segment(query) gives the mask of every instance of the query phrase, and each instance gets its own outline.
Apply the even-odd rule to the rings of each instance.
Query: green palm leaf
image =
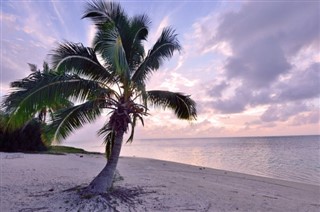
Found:
[[[48,134],[54,134],[54,140],[58,142],[65,138],[76,129],[81,128],[84,124],[93,122],[101,114],[102,106],[101,108],[102,102],[99,100],[91,100],[93,101],[88,101],[82,104],[71,107],[64,109],[58,111],[54,114],[52,123],[48,126],[46,130]]]
[[[119,3],[102,1],[93,1],[88,3],[87,2],[85,9],[84,14],[82,18],[89,18],[93,21],[96,26],[100,27],[104,25],[105,23],[109,22],[120,23],[126,16],[124,11]]]
[[[84,79],[77,76],[69,75],[61,75],[52,72],[46,73],[35,72],[22,80],[14,82],[10,85],[15,89],[10,95],[6,96],[5,100],[2,105],[11,116],[7,126],[10,128],[14,128],[19,127],[32,118],[35,114],[37,112],[46,107],[53,107],[63,99],[73,98],[80,101],[85,100],[88,96],[92,96],[95,92],[101,88],[98,82]]]
[[[168,59],[172,57],[175,50],[176,51],[180,51],[181,47],[176,37],[177,35],[174,30],[169,27],[165,28],[164,28],[161,35],[153,47],[149,52],[147,56],[136,71],[132,77],[132,81],[137,84],[142,84],[147,79],[151,72],[157,70],[161,65],[164,59]]]
[[[141,63],[145,55],[144,49],[142,43],[142,41],[147,39],[149,26],[151,22],[150,21],[147,15],[138,15],[140,16],[135,16],[131,19],[130,20],[129,29],[120,35],[125,35],[127,36],[122,36],[124,42],[123,43],[124,48],[127,56],[127,61],[129,61],[130,70],[136,70],[136,69]]]
[[[96,24],[98,31],[96,34],[94,41],[94,49],[100,52],[105,59],[112,63],[119,75],[124,72],[123,67],[127,69],[128,65],[126,65],[127,61],[125,60],[126,56],[123,44],[127,42],[125,40],[126,35],[129,30],[129,21],[124,11],[118,3],[101,1],[87,3],[85,11],[83,18],[89,18]]]
[[[130,70],[135,70],[141,62],[144,56],[144,49],[141,43],[142,40],[146,40],[148,33],[148,29],[150,22],[149,18],[145,15],[134,16],[133,18],[129,19],[119,4],[110,2],[98,1],[94,2],[88,3],[83,18],[90,18],[95,23],[98,28],[94,43],[95,49],[101,53],[103,57],[111,62],[116,70],[118,75],[125,79],[129,79]]]
[[[137,119],[140,119],[141,122],[144,127],[144,121],[142,117],[143,116],[141,116],[138,114],[133,114],[132,118],[131,127],[131,132],[129,137],[126,143],[133,142],[135,130]]]
[[[191,119],[196,119],[196,103],[189,97],[191,96],[184,95],[180,93],[176,93],[168,91],[165,91],[155,90],[153,91],[148,91],[147,94],[147,100],[152,104],[155,106],[161,106],[165,109],[168,108],[173,109],[178,118],[182,119],[193,120]]]
[[[41,72],[46,73],[50,73],[48,72],[53,71],[49,68],[49,64],[46,62],[44,62],[43,65],[43,71]]]
[[[28,64],[30,68],[31,73],[32,72],[35,72],[40,71],[36,68],[38,67],[34,64],[31,64],[29,62]]]
[[[98,135],[104,137],[104,144],[106,145],[105,152],[107,160],[111,156],[113,144],[114,144],[115,137],[115,133],[117,133],[113,130],[111,125],[110,122],[108,122],[98,131]]]
[[[121,78],[123,82],[129,79],[129,69],[126,58],[126,55],[122,45],[122,40],[117,28],[116,28],[110,24],[105,30],[101,30],[97,32],[94,41],[94,49],[100,53],[101,53],[102,57],[109,61],[116,73],[115,74]]]
[[[97,29],[94,39],[92,48],[86,47],[81,44],[69,42],[65,42],[57,47],[51,55],[54,68],[53,72],[46,63],[42,72],[34,65],[30,65],[32,72],[28,77],[10,84],[14,90],[6,98],[2,106],[10,116],[8,122],[10,128],[19,127],[32,118],[37,113],[47,113],[48,109],[58,109],[59,105],[64,107],[54,113],[46,131],[46,136],[49,140],[51,136],[60,141],[85,124],[94,121],[105,108],[111,110],[109,121],[99,130],[98,134],[103,136],[106,147],[106,152],[108,159],[112,154],[115,159],[119,156],[122,142],[123,134],[128,132],[130,126],[131,132],[127,142],[132,142],[138,119],[143,123],[143,117],[148,115],[147,101],[154,106],[172,109],[178,118],[190,120],[196,119],[196,104],[189,96],[179,93],[155,90],[147,92],[145,84],[150,75],[160,67],[165,59],[170,59],[176,51],[182,50],[175,32],[171,27],[164,28],[157,41],[146,55],[143,43],[147,39],[150,22],[146,15],[128,17],[119,4],[102,0],[87,2],[83,18],[91,18]],[[76,101],[82,103],[77,105],[71,105],[64,101]],[[139,97],[143,105],[135,103]],[[116,160],[110,160],[110,164]],[[115,168],[113,164],[111,171]],[[102,58],[103,62],[97,57]]]
[[[52,59],[53,68],[55,69],[60,73],[65,73],[81,75],[93,80],[98,80],[104,82],[109,82],[113,80],[111,73],[106,68],[102,66],[98,60],[96,55],[93,49],[88,47],[84,47],[82,44],[76,43],[67,42],[62,44],[61,44],[55,49],[51,55]]]
[[[114,145],[115,133],[114,131],[110,131],[105,138],[104,142],[106,146],[105,150],[106,158],[109,159],[111,155],[113,146]]]

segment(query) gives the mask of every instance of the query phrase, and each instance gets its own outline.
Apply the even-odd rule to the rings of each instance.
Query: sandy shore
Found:
[[[122,179],[116,182],[113,194],[109,196],[103,196],[93,197],[81,195],[77,189],[69,189],[87,185],[98,173],[103,167],[106,161],[101,155],[82,155],[78,154],[58,155],[26,154],[18,153],[1,153],[0,198],[0,212],[13,211],[29,212],[34,211],[119,211],[123,212],[130,211],[282,211],[320,211],[320,185],[311,185],[260,177],[225,171],[156,160],[136,158],[121,158],[118,167]]]

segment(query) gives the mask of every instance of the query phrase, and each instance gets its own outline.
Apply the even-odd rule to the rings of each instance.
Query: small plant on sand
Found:
[[[83,18],[90,18],[97,28],[92,47],[86,47],[78,43],[66,42],[59,45],[51,55],[54,71],[47,73],[43,73],[37,77],[30,78],[22,83],[28,88],[15,84],[15,91],[8,96],[5,103],[6,108],[11,111],[11,117],[9,125],[16,126],[28,120],[31,116],[45,107],[49,107],[62,98],[72,99],[80,103],[55,112],[48,128],[49,132],[53,132],[55,140],[60,141],[65,138],[73,131],[105,114],[103,111],[109,111],[105,125],[99,130],[99,134],[103,136],[106,145],[107,163],[101,172],[88,186],[88,191],[95,193],[105,193],[111,188],[123,141],[124,134],[130,130],[129,142],[133,140],[135,128],[139,120],[143,123],[143,118],[148,115],[148,106],[159,106],[165,109],[172,109],[177,117],[181,119],[191,120],[196,118],[196,110],[195,103],[189,96],[181,93],[159,90],[146,91],[146,81],[154,71],[158,70],[164,60],[172,57],[175,51],[182,50],[175,32],[170,26],[163,29],[161,35],[149,51],[145,52],[143,44],[149,33],[150,20],[147,15],[137,15],[130,18],[118,3],[95,1],[86,4]]]

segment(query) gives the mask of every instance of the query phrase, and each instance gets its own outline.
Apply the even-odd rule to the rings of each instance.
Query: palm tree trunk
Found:
[[[109,191],[112,186],[113,179],[114,175],[117,165],[122,145],[124,131],[118,131],[116,134],[115,140],[110,158],[108,160],[106,165],[96,178],[95,177],[88,187],[88,190],[93,193],[105,193]]]

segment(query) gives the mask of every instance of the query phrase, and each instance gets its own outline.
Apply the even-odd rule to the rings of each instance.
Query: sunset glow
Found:
[[[175,54],[170,61],[166,61],[148,82],[147,89],[162,89],[190,94],[197,103],[198,116],[197,121],[188,122],[177,120],[171,112],[158,109],[151,109],[150,116],[145,118],[145,127],[139,126],[136,132],[136,138],[216,137],[320,134],[319,96],[320,92],[320,29],[319,24],[320,16],[319,3],[315,1],[294,2],[284,1],[256,2],[238,1],[234,3],[223,1],[155,1],[120,1],[129,15],[146,13],[151,19],[152,23],[148,41],[145,46],[149,49],[165,26],[171,26],[175,29],[183,49],[179,54]],[[1,97],[9,91],[9,82],[20,79],[31,73],[27,63],[37,64],[41,68],[43,60],[50,61],[49,53],[58,43],[65,40],[82,43],[89,47],[96,30],[90,22],[81,18],[85,1],[10,1],[1,2]],[[67,142],[73,142],[79,140],[96,140],[96,130],[107,120],[102,117],[96,123],[83,128],[70,137]]]

